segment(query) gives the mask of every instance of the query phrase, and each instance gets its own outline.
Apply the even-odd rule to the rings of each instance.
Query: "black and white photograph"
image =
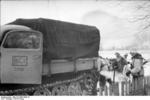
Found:
[[[8,99],[9,96],[23,96],[28,98],[32,96],[94,96],[98,97],[105,96],[150,96],[150,0],[0,0],[0,95],[2,100],[17,100],[15,99]]]

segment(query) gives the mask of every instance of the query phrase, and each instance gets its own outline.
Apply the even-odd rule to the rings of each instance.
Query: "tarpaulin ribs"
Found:
[[[35,30],[39,31],[43,33],[44,43],[43,42],[44,49],[43,47],[44,53],[44,61],[52,59],[66,59],[73,60],[79,58],[93,57],[97,57],[98,55],[100,39],[100,35],[99,30],[96,28],[97,27],[84,25],[71,23],[60,21],[55,20],[40,18],[36,19],[18,19],[8,24],[10,24],[21,25],[29,27],[34,30]]]

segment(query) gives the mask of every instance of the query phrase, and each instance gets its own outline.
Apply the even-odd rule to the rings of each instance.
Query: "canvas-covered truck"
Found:
[[[93,95],[96,93],[97,75],[97,60],[99,48],[100,40],[100,35],[99,31],[96,27],[92,26],[83,25],[54,20],[48,19],[39,18],[37,19],[18,19],[12,22],[2,26],[1,25],[0,38],[0,95]]]

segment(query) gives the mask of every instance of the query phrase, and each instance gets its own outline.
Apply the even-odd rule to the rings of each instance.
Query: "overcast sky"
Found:
[[[119,47],[123,47],[128,45],[132,43],[133,41],[134,35],[138,32],[140,23],[131,23],[129,20],[133,18],[134,16],[138,15],[135,11],[134,7],[144,1],[127,1],[129,0],[124,1],[120,0],[121,1],[113,0],[108,1],[100,0],[27,0],[11,1],[7,0],[9,1],[1,1],[1,25],[3,25],[9,22],[13,21],[17,18],[40,18],[38,17],[48,18],[66,21],[84,24],[97,26],[99,29],[101,33],[102,44],[104,48],[109,48],[114,46]]]

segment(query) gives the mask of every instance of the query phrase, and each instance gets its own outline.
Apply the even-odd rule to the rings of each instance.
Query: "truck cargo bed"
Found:
[[[43,75],[48,75],[61,73],[76,72],[85,70],[89,70],[94,68],[97,67],[96,60],[96,58],[84,58],[86,59],[82,59],[72,60],[74,61],[70,60],[61,60],[63,59],[59,60],[53,60],[49,63],[51,64],[44,65]]]

